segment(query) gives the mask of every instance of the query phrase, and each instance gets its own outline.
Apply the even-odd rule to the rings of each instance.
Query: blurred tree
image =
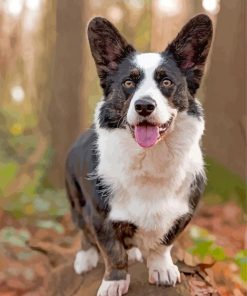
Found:
[[[0,81],[1,103],[6,102],[6,100],[9,100],[9,95],[10,89],[16,82],[21,83],[25,83],[26,66],[23,60],[23,46],[24,40],[23,36],[24,28],[24,23],[26,12],[25,6],[23,6],[19,15],[15,18],[11,15],[6,13],[4,7],[4,3],[0,3],[0,38],[1,42],[0,47]]]
[[[83,93],[83,80],[84,56],[83,47],[85,46],[84,42],[85,26],[86,28],[84,13],[85,13],[84,0],[58,0],[56,6],[56,25],[57,35],[55,47],[55,59],[53,83],[53,96],[49,103],[49,115],[51,142],[52,147],[54,151],[50,176],[50,181],[53,186],[60,187],[64,186],[64,164],[66,155],[69,148],[72,143],[82,130],[85,125],[86,109],[84,108]]]
[[[225,0],[221,2],[221,8],[218,16],[214,42],[211,60],[211,65],[206,80],[207,87],[205,104],[206,116],[206,130],[205,145],[207,154],[227,167],[242,177],[245,178],[246,162],[246,72],[246,42],[243,41],[246,37],[246,0]]]
[[[181,0],[174,0],[162,1],[152,0],[152,22],[151,45],[151,51],[160,51],[164,50],[168,43],[172,41],[175,37],[181,28],[189,19],[193,15],[194,11],[194,5],[193,1]]]
[[[48,112],[50,103],[53,99],[52,92],[52,83],[54,63],[54,56],[56,33],[55,22],[56,24],[56,8],[55,1],[53,0],[51,1],[44,1],[42,6],[41,17],[38,31],[35,37],[36,48],[35,55],[35,85],[36,87],[34,97],[34,107],[37,113],[38,117],[38,121],[39,129],[46,139],[50,132],[50,123],[47,117]]]

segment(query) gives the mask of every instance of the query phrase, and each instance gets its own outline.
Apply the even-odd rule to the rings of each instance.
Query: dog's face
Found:
[[[162,53],[148,53],[140,54],[123,38],[115,27],[108,20],[98,17],[92,19],[88,28],[88,36],[91,49],[96,65],[102,88],[104,92],[104,101],[99,111],[99,127],[110,129],[119,128],[126,128],[140,146],[147,148],[153,146],[171,132],[179,112],[186,111],[191,115],[200,115],[200,110],[195,106],[194,96],[199,86],[212,38],[212,22],[206,15],[198,15],[189,21],[174,40]]]

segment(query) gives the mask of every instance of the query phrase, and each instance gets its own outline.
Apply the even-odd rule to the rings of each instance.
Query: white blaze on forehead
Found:
[[[156,53],[145,53],[141,54],[138,54],[136,57],[135,61],[137,65],[138,66],[145,71],[146,70],[148,70],[154,72],[154,70],[158,67],[161,62],[162,59],[160,54]]]
[[[135,62],[138,68],[142,71],[144,75],[143,79],[140,83],[140,85],[135,94],[133,99],[140,98],[140,94],[142,96],[150,96],[154,95],[155,90],[157,90],[157,84],[154,78],[154,73],[157,68],[160,64],[162,60],[160,54],[154,53],[143,53],[145,54],[140,54],[136,56],[136,58]]]

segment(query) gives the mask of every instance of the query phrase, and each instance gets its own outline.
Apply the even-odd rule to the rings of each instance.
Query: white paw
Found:
[[[121,296],[127,293],[129,288],[130,280],[130,275],[128,274],[127,273],[126,280],[111,281],[107,281],[103,280],[97,294],[97,296]]]
[[[97,266],[98,260],[99,260],[99,256],[97,251],[96,248],[92,247],[86,251],[82,250],[78,252],[77,252],[74,263],[74,269],[77,274],[80,274],[88,271],[92,269]]]
[[[169,265],[156,268],[153,267],[149,269],[149,281],[151,284],[162,285],[175,286],[176,284],[181,282],[180,273],[177,266],[173,264],[169,264]]]
[[[136,261],[143,262],[142,254],[139,248],[135,247],[132,248],[128,250],[127,251],[128,256],[128,260],[134,262]]]

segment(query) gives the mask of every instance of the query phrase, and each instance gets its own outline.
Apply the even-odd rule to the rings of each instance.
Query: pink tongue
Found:
[[[150,147],[154,145],[158,139],[159,135],[159,129],[157,126],[147,125],[138,125],[136,126],[135,127],[134,133],[135,135],[135,139],[140,146],[144,148],[146,148]]]

